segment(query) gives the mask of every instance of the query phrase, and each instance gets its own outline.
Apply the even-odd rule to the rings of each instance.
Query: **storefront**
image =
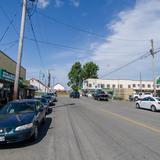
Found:
[[[8,72],[3,69],[0,68],[0,101],[1,101],[0,103],[2,104],[7,102],[12,99],[13,88],[15,75],[12,74]]]

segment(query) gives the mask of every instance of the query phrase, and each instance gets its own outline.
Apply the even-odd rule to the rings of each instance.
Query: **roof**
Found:
[[[14,100],[10,102],[13,103],[19,103],[30,102],[34,102],[38,100],[34,99],[17,99],[19,100]]]
[[[51,90],[50,88],[39,80],[34,78],[33,78],[29,80],[34,80],[38,82],[44,86],[48,89]]]

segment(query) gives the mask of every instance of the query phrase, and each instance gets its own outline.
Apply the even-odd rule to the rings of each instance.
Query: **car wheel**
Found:
[[[99,96],[97,100],[100,101],[101,100]]]
[[[152,112],[156,112],[156,108],[153,104],[151,107]]]
[[[137,102],[136,107],[138,109],[140,109],[140,106]]]

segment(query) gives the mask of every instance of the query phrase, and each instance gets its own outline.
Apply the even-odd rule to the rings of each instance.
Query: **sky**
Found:
[[[34,78],[42,79],[42,74],[45,73],[44,83],[47,78],[48,69],[51,73],[52,77],[52,84],[60,83],[67,87],[68,80],[67,75],[72,65],[77,61],[79,61],[83,64],[88,61],[92,61],[99,65],[100,69],[98,73],[99,77],[105,79],[139,79],[140,71],[142,75],[142,79],[152,80],[152,56],[143,57],[138,61],[115,72],[111,72],[146,53],[148,53],[151,48],[151,44],[150,40],[154,39],[154,47],[156,51],[160,46],[160,0],[38,0],[38,4],[36,5],[29,4],[29,12],[38,44],[38,50],[35,42],[30,39],[33,39],[33,34],[28,16],[26,16],[25,31],[25,36],[23,48],[22,65],[27,69],[27,79]],[[8,44],[10,42],[18,40],[20,27],[22,4],[22,0],[7,0],[3,1],[1,0],[0,9],[0,17],[1,21],[0,30],[0,39],[12,19],[13,21],[4,37],[0,42],[0,49],[16,61],[17,59],[18,41]],[[160,55],[158,52],[155,59],[156,63],[156,75],[160,75]]]

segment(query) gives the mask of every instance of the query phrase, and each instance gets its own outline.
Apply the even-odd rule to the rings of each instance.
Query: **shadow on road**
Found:
[[[39,136],[37,140],[32,142],[31,140],[28,140],[21,142],[10,144],[6,144],[2,145],[1,143],[0,148],[1,149],[8,149],[17,148],[21,148],[28,147],[28,146],[36,144],[40,142],[46,135],[49,129],[53,129],[53,127],[50,127],[50,126],[52,122],[52,118],[48,117],[47,116],[45,124],[42,124],[39,129]]]
[[[56,105],[56,108],[69,106],[74,105],[76,104],[74,103],[70,103],[66,104]]]

